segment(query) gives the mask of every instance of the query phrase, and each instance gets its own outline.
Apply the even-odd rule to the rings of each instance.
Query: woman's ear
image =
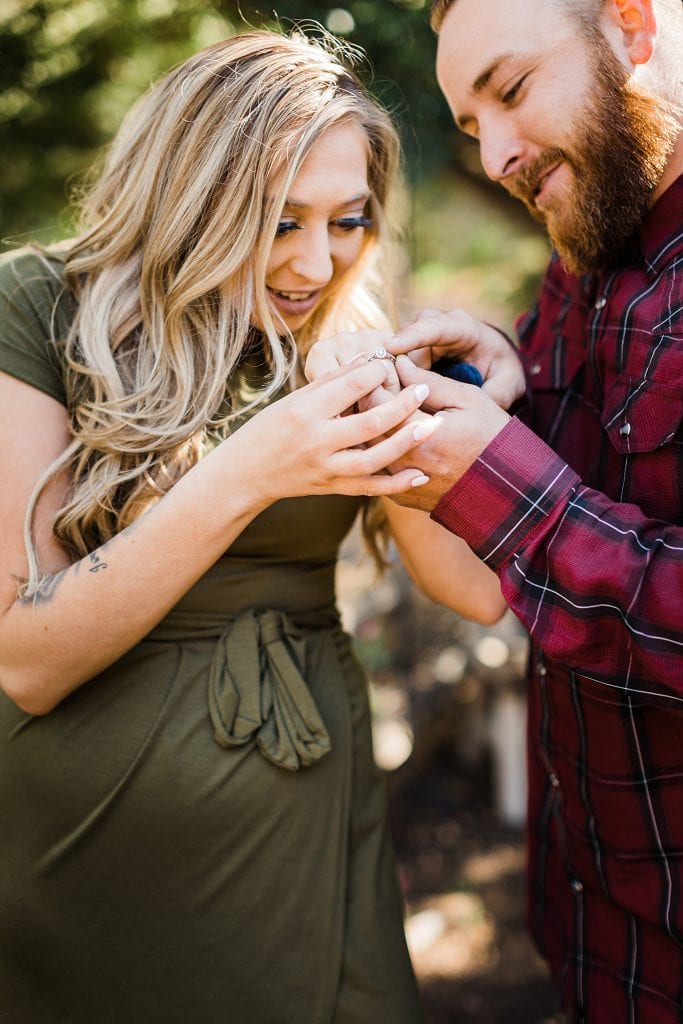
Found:
[[[646,64],[654,55],[657,32],[657,24],[653,6],[653,0],[608,0],[605,13],[613,33],[617,35],[625,57],[634,65]]]

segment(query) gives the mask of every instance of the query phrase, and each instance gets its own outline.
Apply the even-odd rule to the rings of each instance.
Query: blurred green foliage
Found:
[[[497,264],[509,254],[509,246],[499,247],[507,232],[487,227],[489,206],[505,217],[518,216],[516,204],[482,175],[475,147],[455,130],[433,74],[436,40],[429,26],[428,0],[341,0],[260,0],[0,0],[0,237],[3,247],[17,245],[32,237],[47,242],[70,233],[69,194],[113,134],[131,103],[164,71],[197,50],[228,35],[254,27],[303,25],[311,34],[323,27],[364,48],[371,58],[360,71],[369,89],[392,111],[402,133],[409,182],[422,196],[413,215],[415,264],[429,264],[421,277],[428,292],[437,275],[473,265],[483,267],[489,255]],[[475,231],[465,228],[466,245],[460,230],[444,232],[443,198],[430,183],[443,181],[450,170],[449,192],[458,186],[454,171],[469,185],[463,202],[480,226]],[[517,273],[502,289],[514,302],[529,291]],[[458,202],[458,191],[451,198],[449,218]],[[525,218],[519,229],[532,233]],[[434,237],[425,240],[422,223]]]
[[[271,0],[265,4],[236,0],[61,0],[2,0],[0,7],[0,173],[0,234],[17,242],[25,234],[61,235],[66,225],[55,216],[66,204],[65,183],[88,165],[99,148],[109,140],[129,106],[149,84],[173,64],[206,45],[248,27],[303,22],[314,33],[316,22],[366,48],[373,58],[364,76],[370,89],[392,109],[402,127],[410,176],[414,179],[447,160],[441,136],[452,131],[446,106],[438,91],[433,74],[435,39],[429,27],[425,0],[348,0],[344,7],[305,0]]]

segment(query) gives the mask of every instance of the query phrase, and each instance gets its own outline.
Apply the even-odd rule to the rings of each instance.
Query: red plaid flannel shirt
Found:
[[[682,1024],[683,1013],[683,176],[655,204],[642,227],[640,257],[622,270],[576,279],[554,258],[547,271],[539,303],[518,325],[532,394],[530,428],[514,418],[435,508],[433,518],[461,537],[499,574],[506,599],[533,638],[529,680],[529,912],[532,931],[562,988],[566,1005],[577,1020],[600,1024]]]

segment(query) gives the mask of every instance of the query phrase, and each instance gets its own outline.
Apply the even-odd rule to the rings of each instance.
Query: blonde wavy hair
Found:
[[[388,115],[368,95],[349,65],[358,53],[334,40],[253,30],[210,46],[172,70],[134,105],[115,138],[99,179],[82,204],[80,233],[63,247],[66,285],[77,301],[77,312],[64,344],[66,394],[74,441],[38,484],[36,498],[49,479],[65,469],[71,482],[68,500],[55,519],[54,533],[67,550],[80,558],[137,519],[201,457],[208,431],[222,430],[233,417],[269,398],[296,378],[298,361],[314,339],[343,330],[389,326],[382,297],[393,274],[385,264],[390,249],[387,210],[397,189],[399,141]],[[295,340],[269,304],[265,284],[266,264],[285,198],[310,149],[325,130],[346,120],[359,124],[367,135],[371,228],[367,230],[360,258]],[[263,391],[247,406],[237,407],[227,387],[235,368],[258,337],[271,373]],[[29,575],[24,596],[40,588],[40,575],[30,529],[35,500],[28,516]]]

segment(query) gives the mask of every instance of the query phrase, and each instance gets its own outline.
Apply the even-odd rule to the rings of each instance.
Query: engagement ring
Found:
[[[377,359],[384,360],[388,360],[392,362],[396,362],[396,357],[392,354],[387,351],[384,347],[378,347],[368,358],[368,362]]]

